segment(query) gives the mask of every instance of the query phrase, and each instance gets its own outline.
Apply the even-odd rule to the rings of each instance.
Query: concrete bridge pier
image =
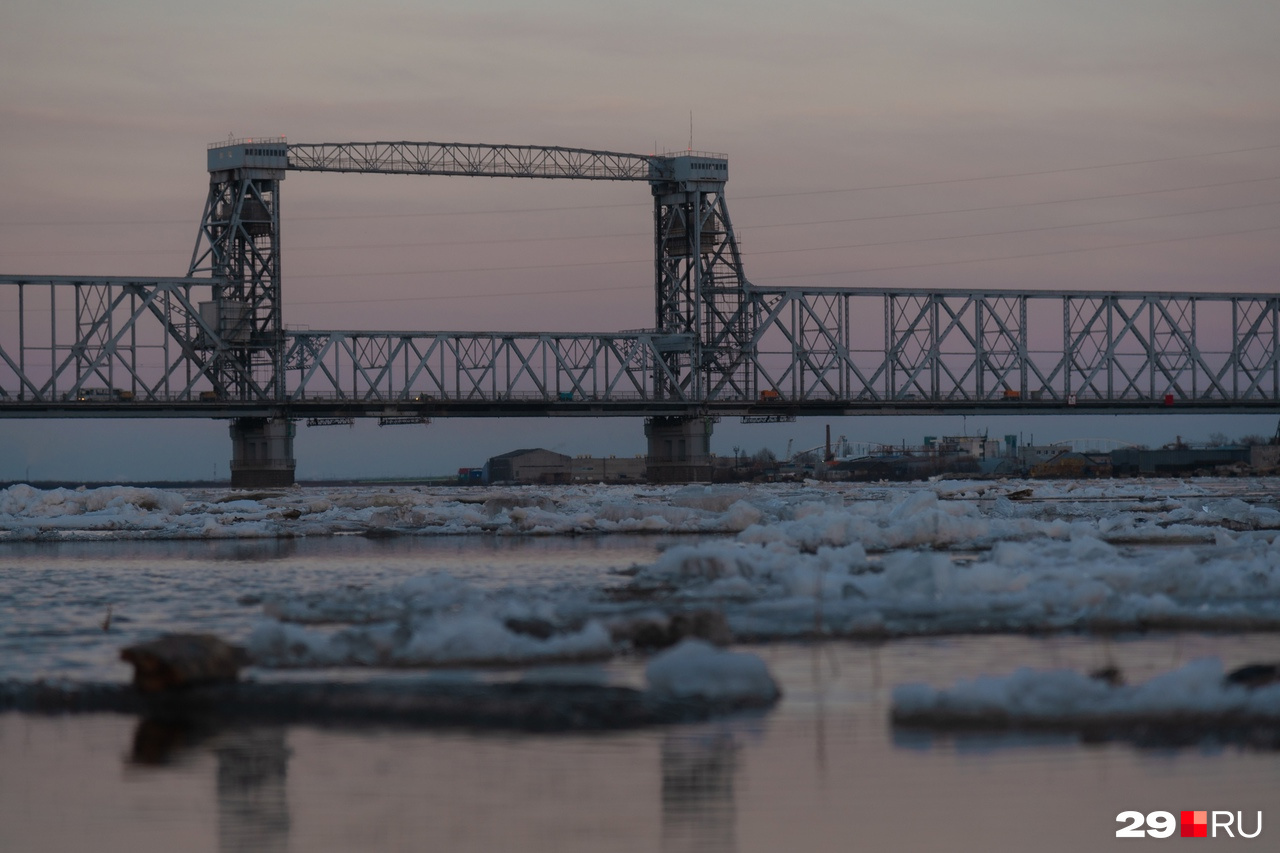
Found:
[[[648,443],[646,459],[646,475],[650,482],[711,481],[713,462],[709,445],[714,423],[710,417],[652,417],[645,420],[645,432]]]
[[[239,418],[232,421],[230,428],[233,450],[231,465],[231,484],[233,488],[256,488],[290,486],[294,484],[296,462],[294,457],[293,444],[296,428],[289,418]]]

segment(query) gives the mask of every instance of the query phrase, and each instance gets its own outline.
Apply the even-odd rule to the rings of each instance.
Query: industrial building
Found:
[[[485,463],[483,480],[487,483],[507,482],[535,484],[555,484],[571,482],[572,457],[540,448],[530,448],[511,451],[491,458]]]
[[[1186,474],[1199,470],[1250,462],[1251,454],[1249,447],[1241,446],[1214,447],[1209,448],[1181,445],[1157,449],[1142,449],[1134,448],[1112,451],[1112,464],[1116,475],[1141,475],[1164,476]]]
[[[646,460],[644,456],[628,457],[574,457],[539,448],[516,450],[490,458],[484,466],[482,480],[486,483],[552,484],[573,483],[613,483],[644,482],[646,478]]]

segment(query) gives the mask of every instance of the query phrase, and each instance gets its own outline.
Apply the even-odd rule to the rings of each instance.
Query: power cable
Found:
[[[1280,202],[1266,202],[1254,204],[1172,214],[1165,214],[1100,221],[972,234],[862,243],[797,249],[768,250],[743,254],[748,257],[758,255],[804,253],[963,239],[1010,235],[1141,221],[1254,208],[1274,205]],[[439,269],[415,271],[351,273],[319,273],[300,276],[300,278],[328,278],[374,276],[454,274],[481,272],[501,272],[630,264],[651,263],[651,258],[632,260],[617,260],[583,261],[551,264]]]
[[[808,248],[765,250],[754,252],[743,252],[744,257],[763,255],[800,253],[912,244],[919,243],[1013,235],[1105,225],[1129,223],[1257,208],[1278,205],[1280,201],[1274,201],[1210,209],[1107,220],[980,233],[849,244],[834,246],[824,246]]]
[[[981,263],[1090,252],[1259,233],[1280,230],[1280,225],[1261,228],[1100,246],[1075,248],[1042,252],[961,260],[855,269],[851,270],[771,276],[769,280],[781,280],[857,274],[863,273]],[[592,287],[529,291],[509,291],[489,293],[443,294],[407,297],[365,298],[354,300],[339,300],[289,301],[294,305],[333,304],[358,304],[388,302],[432,301],[442,299],[461,299],[524,296],[534,297],[546,294],[587,293],[630,290],[636,287],[630,284],[624,287],[614,288]],[[429,274],[432,270],[421,273],[405,272],[367,275],[404,275]],[[331,277],[331,274],[320,274],[313,276],[300,276],[301,281],[310,278]],[[594,265],[593,261],[568,266]],[[602,264],[629,262],[598,262]],[[449,270],[433,272],[455,272]],[[649,263],[645,261],[628,263]]]
[[[1117,244],[1107,246],[1085,247],[1024,254],[926,263],[875,267],[817,273],[806,273],[772,276],[770,280],[782,280],[828,276],[859,274],[864,273],[982,263],[1009,260],[1015,260],[1114,249],[1135,247],[1258,233],[1280,230],[1280,226],[1271,226],[1261,228],[1201,235]]]
[[[1112,163],[958,178],[852,187],[734,196],[740,201],[891,189],[912,188],[1067,173],[1161,163],[1279,149],[1280,145],[1268,145],[1197,154],[1116,162]],[[646,206],[640,203],[617,203],[601,205],[587,205],[478,211],[428,212],[404,214],[384,214],[291,217],[292,221],[312,221],[342,219],[423,217],[530,213]],[[43,226],[126,225],[165,225],[188,220],[110,220],[20,221],[0,222],[0,227]]]
[[[808,195],[816,195],[890,189],[912,188],[1012,178],[1039,176],[1177,161],[1277,149],[1280,145],[1269,145],[1250,148],[1238,149],[1195,155],[1189,155],[1128,161],[1090,166],[1081,166],[993,175],[892,184],[870,185],[859,187],[777,193],[737,197],[750,200]]]
[[[1125,198],[1266,182],[1280,180],[1280,176],[1161,189],[976,207],[807,221],[803,222],[754,225],[739,230],[739,234],[767,229],[892,220],[962,213],[983,212],[1067,203]],[[380,249],[529,243],[651,237],[649,232],[621,232],[621,233],[539,238],[511,238],[476,240],[418,241],[408,243],[327,245],[319,246],[293,246],[291,252]],[[22,250],[0,253],[0,257],[23,255],[60,256],[184,255],[189,253],[186,249],[166,250],[133,250],[105,251],[85,250],[63,251]],[[1186,214],[1168,214],[1173,216]]]

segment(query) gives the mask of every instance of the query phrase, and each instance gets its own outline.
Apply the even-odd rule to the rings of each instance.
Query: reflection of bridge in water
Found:
[[[208,417],[233,419],[233,485],[275,485],[293,482],[293,419],[387,418],[390,422],[452,416],[645,416],[652,475],[696,479],[709,463],[711,424],[720,415],[767,423],[805,415],[1014,413],[1273,412],[1280,408],[1280,298],[1273,295],[1009,290],[770,289],[753,286],[745,275],[724,194],[728,161],[723,155],[691,152],[654,156],[547,147],[406,143],[291,144],[277,138],[216,143],[208,151],[210,189],[186,278],[0,276],[0,417]],[[279,186],[288,170],[649,182],[654,201],[655,319],[651,329],[619,333],[288,331],[282,322]]]
[[[328,780],[299,781],[290,771],[299,727],[177,717],[139,720],[127,761],[133,769],[143,771],[153,793],[173,771],[190,773],[203,755],[214,755],[217,850],[285,851],[322,831],[315,820],[337,805],[353,812],[342,831],[368,842],[371,832],[416,837],[419,832],[435,830],[468,850],[487,833],[467,824],[473,821],[496,821],[498,838],[520,837],[534,829],[527,822],[545,823],[545,813],[479,812],[477,803],[504,797],[520,799],[531,795],[525,787],[541,776],[553,778],[565,771],[566,754],[572,760],[572,746],[565,748],[563,735],[510,737],[471,729],[462,740],[450,729],[322,726],[317,737],[304,738],[302,761],[310,763],[343,753],[343,741],[363,752],[383,751],[389,738],[398,749],[399,761],[378,768],[378,778],[398,789],[467,750],[469,770],[445,798],[437,791],[409,812],[395,808],[396,790],[384,790],[391,824],[381,815],[372,826],[370,813],[333,800],[346,790]],[[655,810],[659,815],[659,826],[631,825],[633,829],[651,830],[662,853],[732,853],[736,848],[736,786],[741,770],[741,736],[732,724],[716,723],[650,734],[637,752],[613,742],[600,759],[578,769],[585,773],[619,772],[619,763],[646,755],[651,744],[656,752],[657,790],[644,786],[626,789],[640,800],[638,812],[650,821]],[[583,813],[617,807],[595,796],[583,802],[567,801],[554,785],[541,795],[559,809],[557,832],[541,825],[541,831],[572,838]],[[642,760],[628,770],[639,775],[651,771]],[[600,814],[592,814],[585,824],[599,825]],[[456,812],[452,827],[443,813]],[[191,821],[201,842],[200,821]]]

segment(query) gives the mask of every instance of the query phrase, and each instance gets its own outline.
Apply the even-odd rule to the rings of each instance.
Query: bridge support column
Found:
[[[645,431],[648,442],[648,451],[646,457],[646,476],[650,482],[677,482],[708,481],[712,479],[712,459],[710,449],[710,440],[712,432],[712,419],[703,417],[651,417],[646,420]]]
[[[231,464],[231,484],[233,488],[255,488],[289,486],[294,485],[295,464],[293,442],[296,430],[293,422],[286,418],[238,418],[231,423],[230,430],[233,448]]]

